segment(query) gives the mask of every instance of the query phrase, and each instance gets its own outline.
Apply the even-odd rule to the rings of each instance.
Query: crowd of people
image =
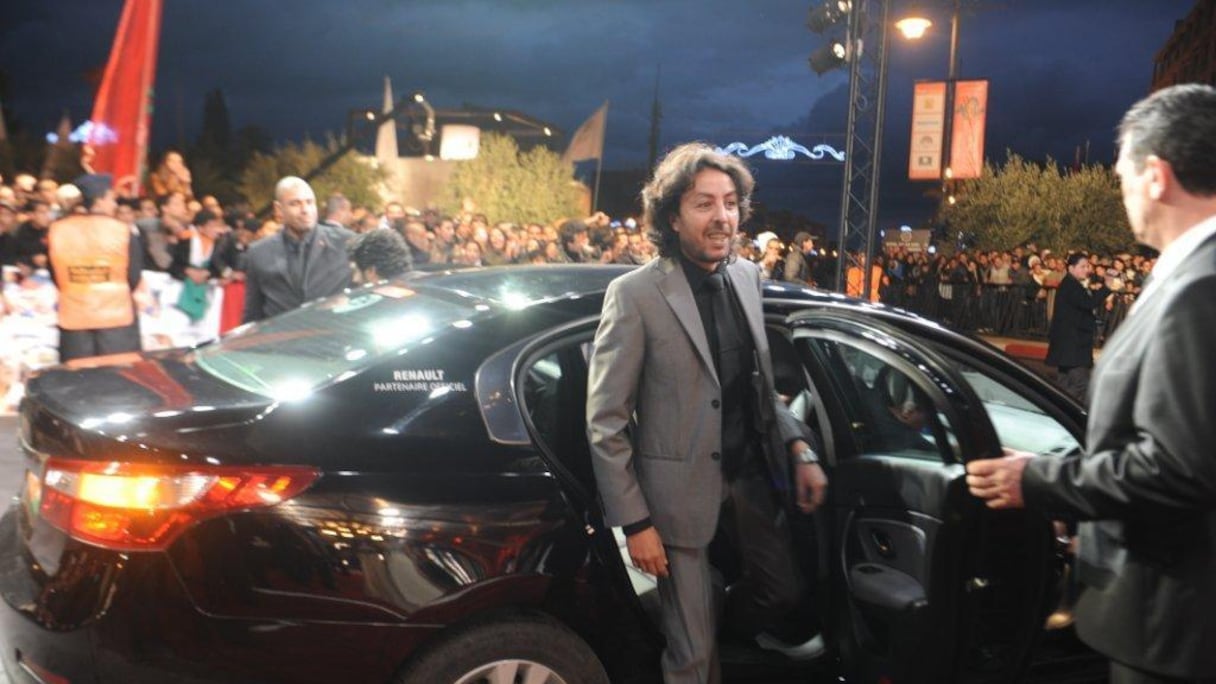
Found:
[[[635,219],[615,220],[601,212],[579,219],[560,218],[546,223],[491,220],[470,201],[450,215],[431,208],[416,209],[394,200],[380,207],[356,206],[340,193],[317,199],[305,182],[311,208],[303,215],[290,211],[277,190],[274,216],[264,219],[255,216],[247,202],[226,208],[214,195],[195,196],[188,166],[178,152],[168,152],[148,179],[145,197],[116,197],[110,215],[130,228],[137,253],[131,260],[145,276],[131,288],[135,309],[143,324],[142,349],[193,344],[314,297],[340,291],[370,265],[376,278],[414,269],[555,263],[608,263],[641,265],[657,257],[657,247]],[[1066,271],[1063,255],[1028,244],[1009,251],[968,250],[935,254],[903,246],[889,247],[871,259],[869,298],[937,318],[960,328],[1014,336],[1047,336],[1055,289]],[[5,268],[5,296],[0,302],[0,327],[40,331],[34,335],[9,331],[10,344],[39,350],[25,365],[41,366],[59,360],[45,350],[59,347],[44,329],[57,327],[54,274],[47,257],[52,224],[66,216],[90,214],[89,199],[79,186],[22,174],[0,184],[0,262]],[[765,278],[833,289],[837,277],[838,253],[821,247],[810,233],[798,232],[789,243],[764,230],[754,237],[740,232],[734,243],[734,254],[757,264]],[[318,270],[294,272],[276,301],[274,278],[260,277],[256,288],[248,288],[249,249],[257,240],[284,233],[285,240],[265,241],[286,247],[288,257],[313,225],[336,247],[336,274],[320,286],[304,281],[318,278]],[[1125,315],[1155,261],[1138,253],[1091,257],[1095,269],[1089,284],[1101,301],[1097,341],[1104,340]],[[844,288],[853,296],[862,296],[866,254],[849,254]],[[341,275],[347,263],[355,266],[349,279]],[[9,359],[23,350],[0,349]]]
[[[1007,250],[964,249],[953,253],[937,252],[900,246],[887,247],[870,262],[870,299],[893,305],[943,321],[961,329],[1019,337],[1046,337],[1055,292],[1068,271],[1066,261],[1071,253],[1057,253],[1030,243]],[[1109,336],[1122,321],[1157,259],[1142,252],[1103,255],[1084,252],[1093,268],[1085,283],[1098,302],[1099,342]],[[771,279],[806,282],[833,290],[838,262],[837,254],[816,249],[812,237],[800,232],[786,250],[776,236],[762,235],[764,247],[755,247],[764,274]],[[849,296],[862,297],[865,254],[852,254],[848,259],[844,288]]]

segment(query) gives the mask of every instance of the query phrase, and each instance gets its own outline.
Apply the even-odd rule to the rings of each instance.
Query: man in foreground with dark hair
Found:
[[[1216,361],[1212,356],[1211,327],[1216,318],[1216,87],[1191,84],[1162,89],[1133,106],[1120,123],[1117,165],[1125,208],[1136,240],[1162,252],[1149,280],[1127,318],[1105,346],[1093,376],[1085,452],[1059,458],[1009,451],[1004,458],[973,461],[967,465],[969,488],[992,508],[1033,508],[1058,518],[1080,519],[1078,573],[1082,589],[1075,608],[1077,632],[1085,642],[1111,659],[1111,682],[1216,682],[1216,433],[1212,398],[1216,396]]]
[[[758,268],[750,262],[731,258],[733,238],[749,212],[753,180],[744,163],[701,144],[687,144],[670,151],[643,192],[645,220],[662,257],[613,281],[608,288],[590,362],[587,419],[595,473],[608,525],[624,527],[630,557],[638,568],[657,577],[666,645],[661,661],[667,684],[719,681],[714,596],[708,547],[719,528],[739,555],[743,578],[731,588],[725,609],[734,634],[798,658],[813,657],[823,650],[819,637],[792,648],[766,633],[799,601],[803,588],[792,547],[787,511],[795,505],[809,513],[823,502],[828,482],[818,462],[813,435],[790,414],[776,395],[762,309]]]

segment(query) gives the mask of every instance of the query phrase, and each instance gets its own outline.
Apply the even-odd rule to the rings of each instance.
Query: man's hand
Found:
[[[794,471],[797,496],[797,506],[803,513],[811,513],[818,509],[825,501],[828,482],[826,475],[819,464],[797,464]]]
[[[664,548],[659,534],[653,526],[641,531],[627,537],[627,548],[631,559],[634,565],[641,570],[657,577],[668,577],[668,563]]]
[[[789,443],[789,452],[792,460],[797,464],[794,469],[795,487],[798,508],[805,513],[811,513],[820,507],[826,499],[828,480],[820,465],[798,463],[798,456],[801,452],[810,448],[806,442],[800,439]]]
[[[978,498],[983,499],[989,508],[998,509],[1014,509],[1024,507],[1022,488],[1022,474],[1029,460],[1035,458],[1035,454],[1005,449],[1003,458],[977,460],[966,464],[967,477],[966,481],[972,494]]]

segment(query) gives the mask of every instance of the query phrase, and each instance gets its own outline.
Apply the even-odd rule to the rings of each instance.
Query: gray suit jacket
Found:
[[[1208,239],[1142,301],[1105,346],[1092,380],[1086,454],[1062,458],[1038,458],[1029,463],[1022,478],[1026,506],[1088,521],[1080,526],[1079,576],[1085,587],[1076,609],[1078,634],[1099,652],[1134,667],[1182,678],[1216,677],[1216,360],[1213,356],[1211,328],[1216,318],[1216,238]]]
[[[284,230],[254,242],[246,252],[246,289],[243,322],[260,320],[297,307],[308,301],[342,292],[351,282],[352,270],[346,244],[354,237],[354,233],[337,225],[320,222],[314,229],[317,233],[312,243],[303,282],[297,284],[289,275]]]
[[[702,548],[713,538],[724,490],[721,468],[721,391],[708,340],[685,274],[676,259],[662,257],[612,282],[608,287],[590,366],[587,408],[588,431],[596,479],[609,525],[626,525],[649,517],[666,545]],[[810,437],[772,390],[773,376],[763,318],[758,267],[740,259],[726,269],[760,356],[766,394],[774,404],[775,417],[766,451],[771,475],[780,495],[788,497],[791,465],[784,445],[791,439]],[[636,410],[636,422],[631,439],[628,431]]]

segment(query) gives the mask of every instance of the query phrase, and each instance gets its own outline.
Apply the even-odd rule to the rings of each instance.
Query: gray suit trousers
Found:
[[[764,475],[742,476],[727,484],[718,526],[739,554],[743,571],[742,577],[732,586],[726,603],[730,634],[748,640],[793,609],[800,597],[802,584],[794,557],[787,519],[777,506],[774,494]],[[704,684],[720,682],[717,648],[718,615],[722,613],[707,547],[695,548],[666,546],[670,577],[659,579],[658,586],[667,645],[661,658],[665,684]]]

